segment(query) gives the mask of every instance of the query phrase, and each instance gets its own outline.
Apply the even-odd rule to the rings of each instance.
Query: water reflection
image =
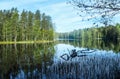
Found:
[[[91,40],[92,39],[89,39],[85,40],[59,40],[58,44],[59,43],[68,44],[78,47],[82,47],[86,48],[87,47],[93,49],[94,48],[102,50],[112,50],[116,53],[119,53],[120,51],[120,45],[119,47],[120,43],[120,40],[112,42],[113,41],[105,41],[97,39]]]
[[[57,79],[116,79],[120,78],[119,73],[120,75],[120,54],[118,54],[114,53],[111,49],[111,51],[101,50],[96,49],[96,51],[92,53],[85,53],[87,56],[73,58],[72,60],[67,61],[63,60],[60,56],[66,53],[67,54],[69,54],[69,51],[67,50],[68,48],[71,52],[73,50],[71,49],[82,50],[87,48],[82,48],[71,46],[73,45],[65,44],[57,44],[55,47],[57,53],[55,54],[54,59],[54,63],[57,63],[52,66],[53,73],[54,72],[55,72],[57,76],[57,77],[54,78]]]
[[[58,44],[55,46],[56,52],[54,58],[54,62],[63,61],[65,60],[60,57],[65,54],[69,55],[70,51],[71,53],[74,48],[76,51],[79,51],[77,52],[78,56],[76,56],[75,61],[76,61],[76,58],[85,58],[90,57],[97,56],[108,57],[112,58],[114,56],[118,55],[119,57],[120,54],[118,53],[117,55],[114,51],[110,50],[109,51],[105,50],[93,49],[91,50],[90,48],[87,52],[86,49],[88,48],[82,48],[84,47],[79,48],[81,47],[77,47],[67,44]],[[85,57],[83,56],[84,57],[80,56],[79,55],[87,55]],[[84,50],[86,51],[83,51]],[[94,52],[91,52],[92,51]]]
[[[93,46],[94,47],[90,47],[87,43],[87,46],[81,46],[80,43],[71,41],[67,41],[66,45],[64,42],[57,44],[50,43],[44,44],[31,44],[7,45],[0,45],[0,79],[116,79],[120,78],[119,73],[120,75],[120,53],[116,53],[112,50],[102,50],[98,48],[98,49]],[[86,49],[86,47],[91,49],[95,48],[93,49],[97,50],[91,53],[87,53],[83,52],[84,53],[79,52],[79,55],[87,55],[85,56],[79,57],[75,57],[70,60],[66,61],[61,58],[60,56],[64,54],[70,54],[68,53],[72,51],[72,49],[76,49],[76,51]]]
[[[18,44],[20,45],[0,45],[0,50],[1,48],[0,53],[0,79],[22,79],[37,78],[41,78],[42,76],[41,77],[40,73],[45,74],[47,72],[46,69],[49,66],[53,63],[52,60],[54,53],[54,44],[26,44],[22,45]]]

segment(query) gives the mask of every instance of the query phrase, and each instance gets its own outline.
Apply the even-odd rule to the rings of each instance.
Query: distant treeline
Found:
[[[60,33],[56,33],[58,34],[58,38],[73,39],[83,39],[81,40],[94,39],[92,40],[97,39],[101,39],[111,41],[115,41],[119,39],[120,37],[120,24],[115,24],[117,25],[112,26],[114,25],[110,25],[105,27],[96,27],[81,29],[72,31],[74,32]]]
[[[44,13],[41,14],[39,10],[36,10],[36,12],[33,12],[24,10],[21,12],[18,11],[17,8],[13,8],[10,10],[0,10],[0,41],[20,41],[35,40],[53,40],[54,28],[52,21],[50,16],[48,16]]]

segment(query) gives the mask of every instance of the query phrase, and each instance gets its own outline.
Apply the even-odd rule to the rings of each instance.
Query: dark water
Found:
[[[7,45],[0,45],[0,79],[120,79],[120,46],[119,42],[115,43],[110,43],[110,42],[106,44],[105,42],[99,41],[95,42],[97,41],[87,42],[89,41],[84,42],[76,41],[63,41],[63,40],[56,43],[38,44],[31,44]],[[65,54],[66,54],[65,59],[66,57],[71,55],[68,53],[71,53],[73,49],[76,49],[76,51],[83,50],[87,50],[85,49],[89,48],[89,51],[96,50],[92,52],[91,53],[87,52],[82,53],[80,52],[77,53],[81,56],[77,57],[77,56],[68,60],[67,61],[60,57]]]

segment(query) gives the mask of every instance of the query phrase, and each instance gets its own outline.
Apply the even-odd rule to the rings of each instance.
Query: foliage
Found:
[[[96,27],[81,29],[72,31],[74,32],[64,33],[58,33],[59,38],[72,39],[77,39],[86,40],[90,39],[94,40],[97,39],[101,39],[109,41],[117,41],[120,37],[120,24],[116,24],[115,26],[111,25],[107,27],[102,27],[96,28]]]
[[[54,30],[52,21],[50,16],[45,15],[45,13],[41,14],[39,10],[36,10],[35,14],[34,12],[23,10],[20,14],[19,11],[18,12],[17,8],[13,8],[10,10],[0,10],[0,41],[25,41],[30,40],[34,41],[39,40],[53,40],[53,36]]]

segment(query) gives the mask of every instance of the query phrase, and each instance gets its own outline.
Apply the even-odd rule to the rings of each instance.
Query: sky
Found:
[[[55,31],[58,32],[68,32],[79,29],[87,28],[92,27],[92,22],[88,21],[90,22],[87,21],[83,22],[81,17],[77,14],[78,12],[78,10],[74,9],[72,5],[68,4],[67,3],[68,0],[0,0],[0,10],[9,9],[11,9],[13,7],[17,8],[20,12],[21,11],[24,9],[29,11],[29,10],[33,12],[37,11],[35,10],[40,10],[42,14],[43,13],[46,13],[44,14],[48,15],[52,17],[52,20],[55,25]],[[89,17],[85,17],[83,18],[87,18]]]

